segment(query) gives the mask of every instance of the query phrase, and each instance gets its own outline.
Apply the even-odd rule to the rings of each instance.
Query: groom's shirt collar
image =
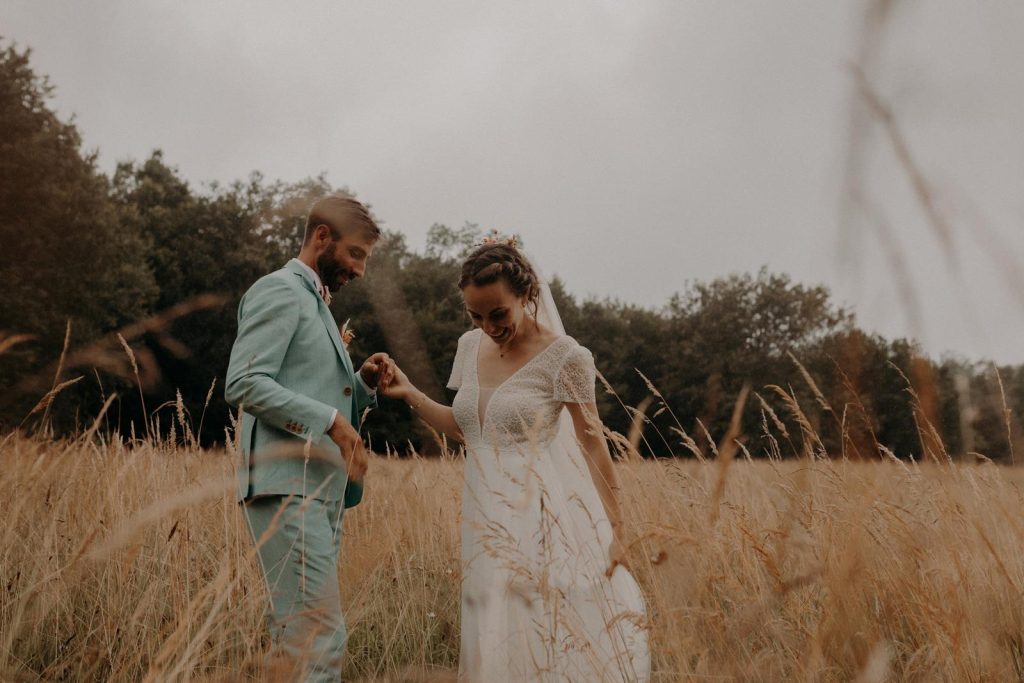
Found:
[[[300,266],[311,278],[317,292],[323,292],[323,285],[319,275],[316,271],[297,258],[292,258],[291,260]]]

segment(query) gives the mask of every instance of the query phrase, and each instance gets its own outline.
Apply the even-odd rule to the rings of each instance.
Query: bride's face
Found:
[[[499,280],[488,285],[478,286],[469,283],[462,291],[466,308],[474,325],[478,327],[496,343],[502,345],[508,344],[522,328],[526,317],[525,299],[514,294],[504,280]]]

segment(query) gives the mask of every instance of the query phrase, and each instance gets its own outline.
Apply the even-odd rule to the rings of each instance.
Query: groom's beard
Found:
[[[352,281],[356,276],[350,271],[330,253],[321,254],[317,261],[317,267],[322,281],[329,291],[334,292],[338,290],[343,283],[339,281],[339,276],[344,276],[346,281]]]

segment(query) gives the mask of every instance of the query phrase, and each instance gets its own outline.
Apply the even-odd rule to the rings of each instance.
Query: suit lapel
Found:
[[[318,295],[320,316],[325,326],[337,352],[350,376],[354,374],[353,369],[349,355],[344,348],[340,335],[340,331],[325,302]]]
[[[289,271],[301,279],[305,287],[317,300],[319,314],[322,321],[339,357],[350,376],[355,375],[349,355],[345,349],[342,342],[339,329],[324,300],[316,290],[315,285],[302,267],[293,261],[289,261],[285,267]]]

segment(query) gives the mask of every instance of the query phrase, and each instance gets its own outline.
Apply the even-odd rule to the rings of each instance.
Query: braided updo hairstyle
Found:
[[[536,318],[540,293],[540,281],[532,266],[523,254],[513,245],[502,243],[488,243],[475,248],[463,262],[461,275],[458,285],[460,290],[471,284],[475,286],[485,286],[503,279],[514,295],[526,298],[528,305],[532,306],[533,317]]]

